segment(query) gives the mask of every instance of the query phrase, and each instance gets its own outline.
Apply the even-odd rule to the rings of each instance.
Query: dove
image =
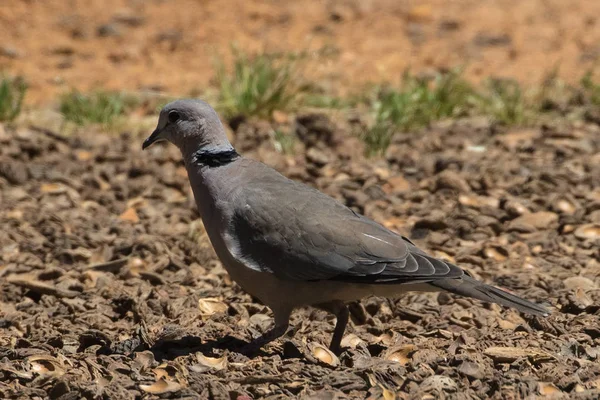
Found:
[[[550,313],[546,308],[503,290],[479,281],[460,267],[427,254],[408,239],[390,230],[319,191],[311,187],[287,178],[267,165],[239,155],[228,139],[218,114],[209,104],[201,100],[183,99],[169,103],[161,110],[156,129],[143,143],[143,150],[159,141],[167,141],[178,147],[182,155],[199,213],[216,254],[233,280],[249,293],[271,309],[274,316],[274,327],[248,344],[247,349],[258,349],[288,332],[291,311],[302,306],[313,306],[335,314],[336,320],[330,345],[332,351],[339,354],[341,343],[349,318],[347,303],[371,296],[396,298],[410,291],[444,291],[508,307],[537,316],[546,316]]]

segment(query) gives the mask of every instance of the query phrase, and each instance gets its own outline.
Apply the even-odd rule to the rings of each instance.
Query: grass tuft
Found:
[[[293,154],[294,152],[296,140],[295,136],[294,136],[279,129],[273,130],[273,138],[275,147],[278,152],[285,154]]]
[[[432,79],[418,78],[405,73],[401,90],[382,92],[375,106],[378,121],[388,121],[401,130],[411,130],[425,126],[433,121],[461,114],[467,107],[474,93],[472,88],[461,76],[459,71],[453,71],[446,74],[438,74]]]
[[[60,106],[60,112],[64,115],[65,119],[73,122],[79,125],[91,124],[98,124],[109,125],[113,123],[116,118],[124,114],[132,107],[136,104],[136,100],[130,96],[115,92],[98,91],[88,94],[83,94],[77,91],[73,91],[62,96]]]
[[[5,77],[0,80],[0,121],[12,121],[20,114],[25,94],[27,90],[27,85],[21,78],[11,78]]]
[[[475,93],[471,85],[462,78],[459,70],[455,70],[445,74],[438,74],[432,79],[418,78],[406,73],[403,78],[402,87],[398,90],[388,90],[380,91],[372,105],[375,121],[373,127],[362,137],[367,146],[367,154],[373,155],[382,153],[390,143],[394,132],[398,130],[407,131],[424,127],[436,120],[461,115],[468,109],[473,100]]]
[[[295,59],[289,56],[275,56],[264,54],[249,57],[243,51],[233,48],[234,59],[232,72],[228,73],[222,61],[217,63],[217,78],[220,91],[220,111],[228,118],[243,116],[269,117],[276,110],[287,110],[298,99],[300,92],[299,86],[295,81],[296,76]]]
[[[517,81],[509,79],[489,79],[485,88],[485,91],[477,96],[478,101],[477,106],[481,114],[490,116],[496,122],[508,125],[521,125],[527,122],[527,105],[524,93],[520,85]]]
[[[582,78],[580,81],[580,84],[583,90],[585,96],[591,104],[596,105],[600,105],[600,84],[596,83],[593,79],[593,75],[592,71],[588,71]]]

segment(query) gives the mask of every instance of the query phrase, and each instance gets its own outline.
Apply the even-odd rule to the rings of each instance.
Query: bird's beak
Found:
[[[143,150],[147,148],[154,143],[158,141],[165,140],[163,139],[165,138],[161,137],[162,130],[158,128],[153,131],[153,133],[143,142],[142,149]]]

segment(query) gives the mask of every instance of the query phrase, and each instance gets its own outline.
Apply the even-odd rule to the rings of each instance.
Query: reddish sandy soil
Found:
[[[233,0],[187,0],[165,1],[101,0],[43,1],[4,0],[0,8],[0,69],[6,73],[23,75],[31,83],[28,103],[49,103],[55,95],[73,87],[84,90],[95,87],[128,90],[155,88],[177,95],[205,89],[214,75],[213,60],[217,54],[227,55],[230,43],[235,42],[248,51],[309,51],[313,56],[305,74],[318,80],[327,88],[342,91],[361,83],[385,80],[396,81],[406,68],[419,72],[465,65],[467,75],[474,80],[492,75],[514,77],[524,82],[538,83],[545,74],[557,67],[566,80],[575,80],[596,63],[600,54],[600,2],[593,0],[453,0],[404,1],[384,0],[279,1]]]

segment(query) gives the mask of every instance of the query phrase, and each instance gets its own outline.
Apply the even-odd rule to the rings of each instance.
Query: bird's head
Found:
[[[147,148],[156,142],[166,140],[179,147],[182,152],[195,151],[203,149],[213,150],[231,147],[222,124],[216,111],[207,103],[200,100],[185,99],[174,101],[164,106],[160,113],[157,126],[153,133],[143,142],[142,149]]]

